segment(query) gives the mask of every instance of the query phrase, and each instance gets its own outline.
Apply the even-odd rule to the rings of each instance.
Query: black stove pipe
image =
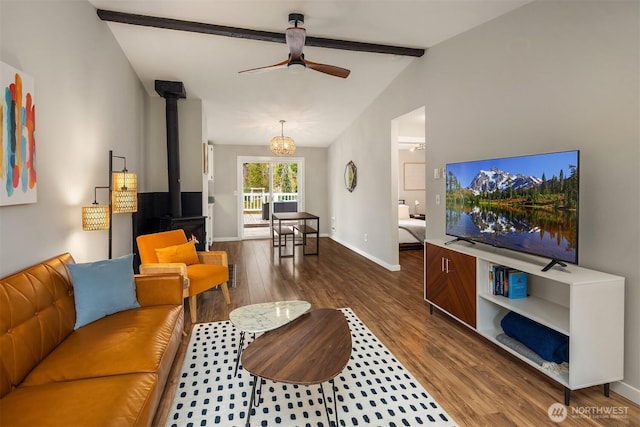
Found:
[[[169,202],[170,214],[171,218],[178,218],[182,217],[182,210],[180,180],[179,132],[178,119],[178,108],[177,101],[181,98],[186,98],[186,93],[182,82],[178,82],[155,80],[155,89],[158,94],[166,100],[166,124],[168,179]]]

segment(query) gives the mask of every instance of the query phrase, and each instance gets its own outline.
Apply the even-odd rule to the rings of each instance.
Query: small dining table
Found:
[[[319,251],[319,217],[313,214],[306,212],[283,212],[279,213],[273,213],[272,218],[272,237],[273,245],[276,246],[276,233],[278,237],[279,257],[294,257],[295,253],[295,234],[296,232],[302,235],[303,255],[318,255]],[[288,234],[293,234],[293,250],[291,255],[282,255],[282,236],[285,236],[285,247],[286,245],[286,239]],[[306,252],[307,235],[315,235],[316,239],[315,252]],[[282,221],[298,221],[298,223],[291,228],[287,226],[282,227]],[[307,221],[315,221],[315,228],[308,224]],[[277,227],[273,225],[275,220],[277,223]]]

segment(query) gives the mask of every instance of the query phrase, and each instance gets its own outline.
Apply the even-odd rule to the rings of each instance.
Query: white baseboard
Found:
[[[214,242],[221,242],[236,241],[240,241],[242,240],[238,237],[218,237],[211,240]]]
[[[385,262],[365,252],[360,249],[340,240],[333,236],[328,236],[333,240],[342,245],[364,257],[381,266],[385,268],[390,271],[400,271],[400,265],[392,265]]]
[[[634,387],[622,381],[617,381],[619,382],[612,383],[610,387],[611,391],[612,391],[632,401],[637,404],[640,404],[640,389]]]

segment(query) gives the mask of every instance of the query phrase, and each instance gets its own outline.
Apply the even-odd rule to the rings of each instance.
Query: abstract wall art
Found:
[[[35,117],[34,79],[21,71],[0,61],[0,78],[1,88],[0,119],[2,131],[0,135],[0,206],[34,203],[37,201],[37,194]]]

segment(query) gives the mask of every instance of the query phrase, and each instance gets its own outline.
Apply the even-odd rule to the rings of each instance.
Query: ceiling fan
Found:
[[[292,13],[289,16],[289,23],[294,26],[286,29],[285,36],[286,43],[289,48],[289,55],[287,59],[276,64],[240,71],[238,73],[250,73],[266,71],[288,67],[300,67],[307,68],[333,76],[342,78],[346,78],[350,74],[350,70],[336,66],[318,63],[306,59],[302,51],[305,44],[306,34],[306,30],[302,27],[297,26],[304,23],[304,14]]]

